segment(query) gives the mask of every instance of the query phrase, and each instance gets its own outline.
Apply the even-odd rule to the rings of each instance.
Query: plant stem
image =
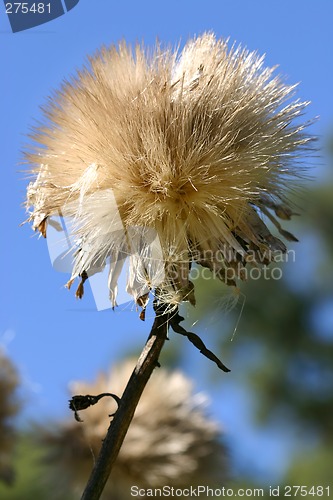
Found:
[[[125,437],[143,391],[155,367],[158,366],[158,359],[162,348],[167,337],[170,313],[160,314],[158,305],[154,304],[156,315],[151,331],[144,348],[139,358],[135,368],[128,382],[120,401],[119,406],[109,427],[90,477],[80,500],[99,500]]]

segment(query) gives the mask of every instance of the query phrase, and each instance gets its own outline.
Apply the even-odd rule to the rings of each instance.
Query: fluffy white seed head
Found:
[[[116,263],[123,253],[133,254],[128,233],[135,228],[138,234],[147,229],[154,231],[159,242],[163,273],[148,269],[147,259],[139,271],[132,264],[129,281],[138,282],[137,286],[129,286],[129,291],[137,299],[144,297],[143,287],[160,289],[179,298],[194,300],[188,276],[192,261],[218,271],[220,278],[232,285],[236,283],[227,273],[258,256],[286,250],[283,242],[271,234],[261,218],[262,213],[268,215],[285,239],[296,240],[291,234],[283,230],[271,212],[286,220],[293,214],[285,198],[293,180],[301,176],[300,158],[309,148],[310,141],[299,118],[308,102],[290,101],[296,87],[286,85],[272,68],[265,68],[263,57],[240,47],[229,48],[226,41],[216,39],[213,34],[205,34],[188,42],[180,53],[159,47],[150,52],[138,45],[134,50],[123,42],[117,47],[103,48],[89,59],[89,64],[56,92],[44,109],[46,121],[34,134],[35,147],[25,155],[37,179],[29,185],[27,206],[33,206],[29,219],[45,234],[47,218],[58,213],[73,218],[78,248],[73,266],[72,278],[104,265],[107,258]],[[112,299],[115,303],[116,268],[114,264],[110,278]],[[143,236],[138,256],[145,258],[149,245]],[[241,269],[235,277],[241,277]]]

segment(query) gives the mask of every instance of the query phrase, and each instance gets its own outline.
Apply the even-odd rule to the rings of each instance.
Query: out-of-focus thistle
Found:
[[[286,197],[302,176],[301,160],[311,149],[311,137],[303,132],[306,126],[299,120],[308,102],[291,101],[296,85],[286,85],[279,76],[273,76],[274,68],[264,68],[263,57],[215,38],[213,34],[205,34],[188,42],[180,53],[159,46],[151,52],[138,45],[134,51],[124,43],[102,49],[89,59],[89,64],[52,96],[44,110],[46,121],[32,135],[35,145],[25,156],[36,178],[28,187],[27,203],[33,227],[46,236],[48,223],[54,215],[60,214],[73,220],[76,250],[70,283],[77,277],[83,278],[76,295],[83,296],[82,284],[88,276],[102,269],[108,258],[110,262],[109,288],[112,305],[116,303],[117,283],[125,255],[129,255],[130,261],[127,289],[139,305],[145,305],[149,291],[158,289],[159,299],[175,305],[186,299],[195,304],[194,289],[189,277],[191,265],[197,263],[212,270],[217,277],[233,287],[244,275],[245,265],[269,264],[276,254],[286,252],[286,245],[269,231],[262,219],[264,213],[286,240],[295,241],[296,237],[283,229],[275,216],[283,220],[289,220],[294,213]]]
[[[164,369],[158,369],[145,389],[134,416],[132,423],[113,469],[102,498],[120,500],[129,498],[131,484],[146,488],[167,485],[182,487],[198,484],[223,485],[227,475],[227,465],[226,450],[220,441],[221,437],[218,425],[205,414],[206,398],[201,394],[193,394],[192,382],[179,372],[169,372]],[[79,493],[86,481],[95,457],[99,450],[109,424],[107,415],[115,410],[115,403],[104,398],[96,405],[82,412],[83,423],[79,425],[74,420],[57,426],[55,430],[45,430],[41,432],[43,443],[47,446],[46,459],[49,470],[49,481],[54,481],[55,498],[60,498],[64,492]],[[95,394],[106,392],[110,387],[121,395],[134,364],[128,361],[120,365],[107,374],[100,374],[94,383],[78,382],[71,384],[71,391],[80,394]]]
[[[15,392],[19,381],[17,373],[11,361],[2,353],[0,348],[0,480],[8,484],[12,483],[14,479],[14,470],[12,465],[13,451],[15,443],[15,434],[12,420],[16,415],[19,409],[19,404]]]

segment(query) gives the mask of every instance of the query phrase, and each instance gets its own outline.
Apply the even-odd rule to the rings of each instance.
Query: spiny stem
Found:
[[[125,437],[143,391],[155,367],[158,366],[158,359],[162,348],[167,337],[170,313],[160,310],[161,306],[157,305],[157,300],[154,305],[156,316],[149,336],[119,403],[119,407],[110,425],[88,482],[80,500],[99,500]]]

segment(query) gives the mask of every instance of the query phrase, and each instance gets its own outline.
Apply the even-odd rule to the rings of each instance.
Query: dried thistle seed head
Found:
[[[8,484],[13,483],[15,472],[12,465],[14,447],[15,445],[15,434],[12,421],[18,412],[19,408],[19,405],[16,394],[16,390],[19,382],[17,373],[12,363],[0,350],[0,480]]]
[[[227,474],[227,465],[226,450],[220,441],[221,437],[219,426],[204,412],[207,400],[202,394],[194,394],[191,381],[179,372],[169,372],[163,368],[155,371],[140,400],[131,425],[104,493],[105,498],[127,499],[131,485],[136,484],[142,487],[160,487],[166,484],[182,487],[198,484],[223,484]],[[43,442],[48,446],[46,462],[50,465],[50,475],[54,475],[59,496],[62,491],[81,492],[93,463],[93,457],[97,455],[109,424],[108,414],[117,407],[105,398],[84,411],[84,423],[77,424],[72,418],[66,423],[58,426],[56,431],[43,431]],[[100,374],[94,383],[76,382],[71,385],[71,393],[98,394],[111,389],[118,394],[122,394],[133,368],[133,363],[128,361],[118,366],[108,374]]]
[[[291,234],[283,230],[271,212],[283,219],[289,219],[292,213],[287,201],[288,191],[296,185],[292,181],[302,177],[301,159],[310,149],[311,140],[299,119],[308,103],[291,100],[296,88],[285,84],[272,68],[265,67],[263,57],[240,47],[232,46],[208,33],[189,41],[180,53],[158,47],[151,53],[139,45],[133,50],[124,43],[102,49],[89,59],[89,64],[54,94],[44,109],[46,123],[37,129],[33,137],[35,145],[25,156],[36,178],[29,186],[27,202],[34,228],[45,234],[45,222],[50,216],[60,213],[74,219],[77,250],[73,265],[72,278],[96,272],[104,266],[107,259],[111,260],[109,285],[111,301],[115,304],[118,278],[124,256],[130,254],[130,269],[127,290],[136,300],[157,286],[177,302],[187,299],[190,288],[189,275],[191,262],[196,262],[213,270],[230,285],[243,276],[242,269],[251,259],[262,263],[265,253],[273,261],[274,252],[286,252],[285,244],[271,233],[261,218],[262,213],[267,215],[285,239],[295,240]],[[230,280],[228,270],[234,271],[236,262],[238,270]],[[147,231],[155,234],[152,240]]]

